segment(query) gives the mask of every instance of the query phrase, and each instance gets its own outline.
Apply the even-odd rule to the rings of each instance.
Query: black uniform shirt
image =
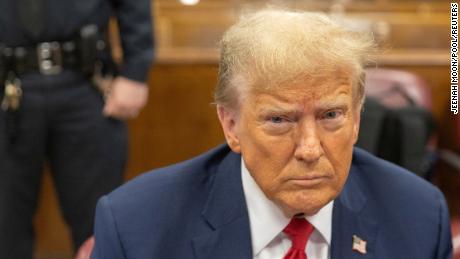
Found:
[[[124,64],[121,70],[121,75],[139,81],[145,81],[153,56],[153,39],[150,0],[34,0],[43,2],[42,10],[43,28],[39,35],[31,35],[19,18],[18,5],[18,0],[0,0],[0,43],[10,46],[30,46],[41,42],[70,40],[78,33],[80,28],[89,24],[95,24],[102,28],[106,28],[110,17],[113,13],[117,18],[122,43]]]

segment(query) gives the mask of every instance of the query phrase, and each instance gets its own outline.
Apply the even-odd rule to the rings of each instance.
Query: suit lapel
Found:
[[[230,152],[219,165],[209,197],[201,215],[211,228],[208,231],[201,233],[192,240],[195,256],[198,259],[206,259],[216,258],[223,259],[227,258],[232,259],[237,258],[241,259],[252,258],[252,250],[251,246],[249,221],[247,211],[241,180],[241,159],[240,155]]]
[[[377,222],[369,216],[364,215],[365,208],[367,200],[364,191],[365,187],[360,184],[360,180],[357,175],[361,173],[359,167],[352,166],[349,176],[343,190],[334,203],[332,226],[331,259],[369,259],[374,257],[374,252],[378,226]],[[362,253],[353,250],[353,235],[366,242],[365,248],[366,252]]]

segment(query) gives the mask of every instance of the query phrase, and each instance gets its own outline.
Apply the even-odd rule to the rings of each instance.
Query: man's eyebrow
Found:
[[[298,108],[293,106],[287,107],[273,106],[271,107],[266,107],[262,108],[257,112],[262,115],[267,114],[275,114],[279,113],[286,114],[296,114],[300,112],[302,110]]]
[[[345,110],[349,109],[349,106],[347,102],[343,101],[335,101],[331,102],[326,102],[318,105],[317,109],[323,111],[321,110],[339,109]]]
[[[262,113],[294,113],[298,111],[299,110],[294,107],[272,107],[266,108],[266,107],[259,110]]]
[[[327,100],[323,100],[325,101],[319,103],[317,107],[321,109],[327,109],[338,108],[345,109],[343,108],[348,108],[348,100],[346,96],[348,95],[348,91],[342,91],[340,92],[339,92],[337,97],[332,99]]]

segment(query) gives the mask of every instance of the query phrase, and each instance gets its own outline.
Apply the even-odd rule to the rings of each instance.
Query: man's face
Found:
[[[308,215],[314,214],[340,193],[347,178],[351,163],[353,146],[357,139],[360,115],[359,108],[353,105],[352,88],[350,81],[347,77],[335,78],[336,79],[310,81],[294,85],[283,86],[275,90],[264,92],[247,92],[238,109],[234,111],[219,107],[218,112],[228,142],[233,151],[241,153],[249,171],[256,182],[268,198],[278,205],[288,217],[301,213]]]

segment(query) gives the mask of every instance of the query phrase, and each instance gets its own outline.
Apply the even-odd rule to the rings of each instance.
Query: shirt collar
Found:
[[[263,249],[277,236],[281,233],[283,229],[287,226],[291,219],[286,217],[278,206],[266,197],[264,193],[253,179],[245,165],[243,158],[242,157],[241,167],[242,181],[243,189],[248,210],[250,225],[253,255],[256,255]],[[326,242],[330,247],[331,239],[332,211],[333,205],[333,200],[325,206],[315,215],[305,217]]]

